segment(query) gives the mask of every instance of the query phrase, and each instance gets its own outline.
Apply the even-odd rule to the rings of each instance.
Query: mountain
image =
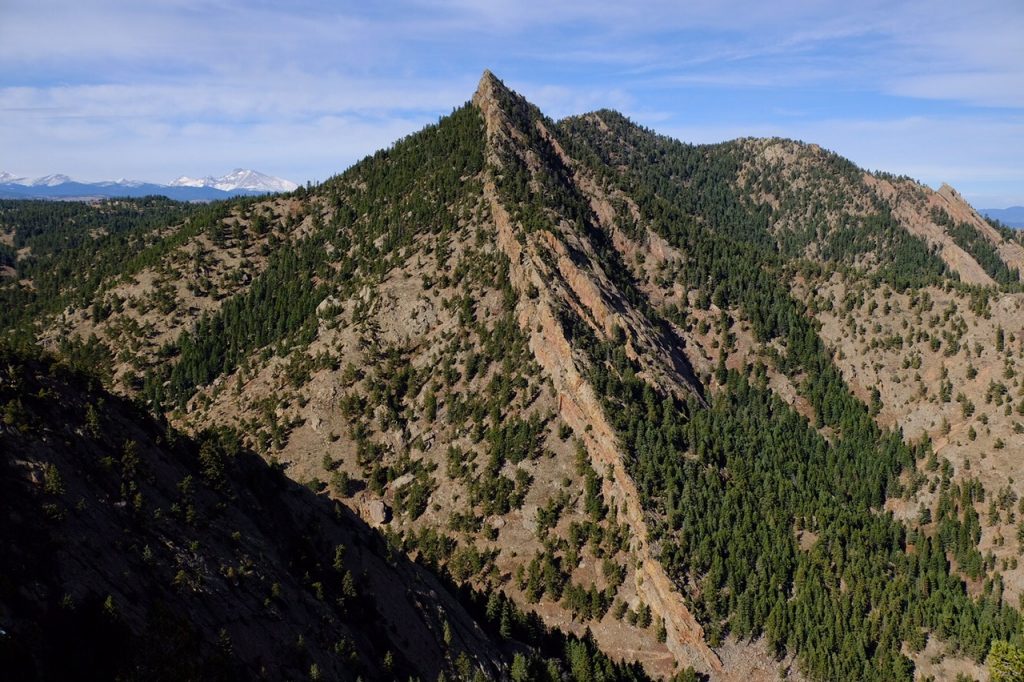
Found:
[[[269,176],[252,170],[236,169],[231,172],[218,178],[208,177],[198,179],[182,176],[171,182],[169,186],[174,187],[201,187],[214,188],[226,192],[241,190],[246,190],[262,192],[287,192],[294,191],[299,185],[290,181]]]
[[[289,181],[269,176],[251,170],[238,169],[220,178],[191,179],[184,176],[166,185],[127,180],[107,181],[92,183],[77,182],[65,175],[50,175],[34,179],[18,178],[9,173],[0,173],[0,198],[15,199],[93,199],[119,197],[165,196],[179,201],[203,201],[220,200],[240,195],[247,196],[293,191],[298,185]]]
[[[32,187],[53,187],[67,183],[72,182],[68,176],[61,174],[53,174],[30,180],[28,185]]]
[[[1010,227],[1017,228],[1024,228],[1024,207],[1018,206],[1015,206],[1002,209],[980,209],[980,212],[987,217],[997,220]]]
[[[489,639],[513,679],[532,679],[509,654],[522,634],[520,611],[603,652],[565,655],[544,678],[600,679],[594,657],[633,663],[657,678],[868,680],[983,678],[987,655],[1020,647],[1024,477],[1019,476],[1024,355],[1024,247],[1017,232],[991,226],[950,186],[934,191],[907,178],[868,172],[819,146],[772,138],[694,146],[659,135],[608,109],[553,121],[487,71],[470,101],[449,116],[319,185],[276,196],[194,206],[154,199],[75,204],[0,201],[0,331],[12,347],[44,349],[191,439],[224,432],[316,498],[281,511],[337,502],[386,543],[396,562],[408,561],[484,601],[482,617],[463,599],[468,615],[498,625]],[[55,397],[42,423],[61,423],[59,410],[76,403],[44,385],[24,381],[5,409]],[[274,497],[260,494],[258,510],[273,519]],[[366,590],[378,601],[397,588],[388,582]],[[232,485],[245,486],[246,475],[228,473]]]

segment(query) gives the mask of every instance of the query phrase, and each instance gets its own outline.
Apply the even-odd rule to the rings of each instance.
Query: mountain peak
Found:
[[[489,69],[484,69],[473,97],[473,103],[485,111],[488,106],[498,105],[501,101],[513,95],[513,94],[502,81],[495,76]]]
[[[488,99],[493,97],[493,92],[499,81],[490,70],[485,69],[482,74],[475,92],[472,98],[475,104],[479,99]]]
[[[50,175],[44,176],[31,181],[31,186],[44,186],[51,187],[62,184],[67,183],[72,181],[69,176],[62,174],[52,174]]]
[[[235,168],[229,173],[218,178],[211,176],[200,178],[181,176],[170,183],[171,186],[194,187],[211,187],[224,191],[247,190],[251,191],[282,192],[292,191],[298,187],[296,183],[283,179],[269,176],[254,170],[241,168]]]
[[[478,108],[483,116],[490,134],[518,137],[521,133],[513,135],[512,131],[516,129],[522,130],[531,124],[532,119],[541,115],[539,110],[528,102],[523,96],[509,88],[489,70],[485,69],[472,99],[472,104]]]

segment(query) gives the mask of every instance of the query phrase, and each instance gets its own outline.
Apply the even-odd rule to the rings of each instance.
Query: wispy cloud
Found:
[[[1008,158],[1007,151],[1022,142],[1016,127],[1024,112],[1024,7],[1016,0],[825,3],[810,0],[700,2],[576,0],[555,3],[530,0],[404,0],[370,3],[300,0],[296,3],[232,0],[160,0],[144,3],[116,0],[4,0],[0,10],[0,164],[25,175],[63,170],[89,180],[132,173],[147,179],[165,179],[181,172],[202,173],[248,163],[300,180],[323,178],[467,100],[483,67],[490,67],[555,117],[602,107],[620,108],[653,126],[702,139],[720,132],[798,136],[832,146],[860,163],[892,168],[949,169],[951,182],[1006,187],[1024,162]],[[912,145],[890,132],[917,120]],[[951,131],[958,144],[927,136]],[[1024,185],[1015,192],[999,190],[1024,204]]]

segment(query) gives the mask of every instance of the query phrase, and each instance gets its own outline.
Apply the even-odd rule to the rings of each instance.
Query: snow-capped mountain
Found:
[[[11,173],[4,171],[0,171],[0,184],[6,184],[10,183],[15,184],[26,184],[29,180],[26,178],[17,176]]]
[[[76,181],[63,174],[56,174],[35,178],[23,177],[0,171],[0,198],[73,199],[87,199],[111,197],[138,197],[150,195],[163,195],[172,199],[188,201],[205,201],[223,199],[239,195],[254,195],[292,191],[298,187],[297,183],[245,169],[237,169],[219,178],[192,178],[183,176],[167,185],[124,179],[91,183]]]
[[[140,187],[149,184],[143,181],[133,180],[122,178],[114,181],[104,181],[96,183],[92,183],[98,186],[113,187]]]
[[[294,190],[299,186],[295,183],[284,179],[274,177],[252,170],[238,168],[229,173],[218,178],[210,176],[203,178],[195,178],[187,176],[182,176],[171,182],[169,186],[180,187],[201,187],[214,188],[224,191],[247,190],[261,192],[286,192]]]
[[[212,187],[217,182],[212,176],[208,176],[205,178],[194,178],[187,176],[181,176],[169,182],[169,186],[180,187]]]
[[[39,187],[53,187],[72,182],[72,180],[69,176],[61,174],[52,174],[28,181],[28,186]],[[20,185],[24,183],[16,183]]]

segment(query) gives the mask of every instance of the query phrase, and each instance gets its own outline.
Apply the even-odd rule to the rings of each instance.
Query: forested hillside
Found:
[[[486,72],[471,103],[321,184],[284,195],[197,207],[151,199],[80,205],[0,202],[0,321],[10,369],[4,439],[37,455],[8,458],[21,475],[19,499],[40,507],[50,534],[92,517],[90,496],[80,511],[70,487],[107,486],[103,520],[161,512],[156,529],[134,519],[124,556],[159,568],[137,589],[151,604],[225,583],[225,565],[246,592],[216,591],[225,606],[239,599],[294,640],[298,621],[320,613],[298,652],[275,654],[268,673],[336,675],[343,651],[359,659],[365,675],[602,679],[647,675],[662,678],[864,680],[983,677],[990,650],[1009,658],[1022,643],[1024,481],[1013,453],[1024,451],[1023,247],[1017,234],[986,222],[948,186],[935,192],[909,179],[870,173],[814,145],[778,139],[691,145],[665,138],[607,109],[555,122]],[[53,566],[42,603],[54,611],[69,555],[103,573],[87,550],[57,541],[31,549]],[[150,434],[142,449],[177,472],[165,482],[125,470],[123,440],[131,427]],[[237,640],[214,606],[175,611],[194,641]],[[99,377],[119,413],[112,433],[99,410],[100,387],[61,401],[63,366]],[[334,535],[400,577],[360,582],[345,550],[342,569],[332,568]],[[223,644],[188,665],[252,672],[251,654]],[[131,638],[156,627],[140,611],[115,617],[98,606],[89,616]],[[393,625],[361,642],[355,597]],[[266,512],[251,521],[259,550],[231,538],[249,507]],[[284,553],[313,515],[323,531],[294,556]],[[112,520],[90,526],[92,537],[129,532]],[[416,622],[386,615],[405,598]],[[238,578],[240,551],[259,580]],[[46,477],[55,469],[67,480],[58,496]],[[61,436],[45,430],[46,419],[68,422]],[[410,575],[429,592],[404,593]],[[10,655],[43,656],[23,643]],[[33,359],[40,345],[59,360]],[[286,597],[263,595],[277,583]],[[551,627],[582,639],[544,634]],[[188,475],[199,493],[180,489]]]
[[[233,430],[206,431],[191,438],[150,417],[126,400],[103,391],[95,380],[45,356],[31,357],[2,348],[3,466],[0,485],[9,512],[1,534],[7,551],[2,558],[0,663],[11,679],[340,679],[420,677],[559,679],[566,673],[579,679],[646,680],[642,671],[610,662],[591,642],[552,632],[510,603],[450,584],[408,559],[344,507],[302,487],[246,450]]]

